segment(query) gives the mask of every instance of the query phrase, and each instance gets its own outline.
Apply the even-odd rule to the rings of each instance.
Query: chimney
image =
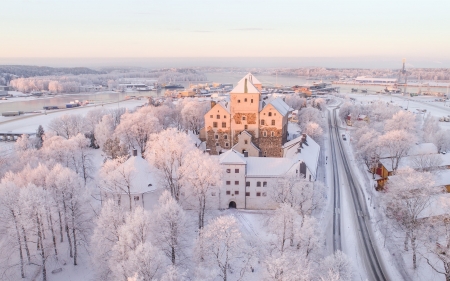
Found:
[[[244,157],[248,157],[248,151],[244,151]]]
[[[216,102],[215,101],[211,101],[211,108],[213,108],[216,104]]]
[[[132,155],[136,157],[137,155],[137,149],[133,149],[132,154]]]
[[[244,93],[248,93],[247,80],[246,78],[245,80],[244,89]]]
[[[300,155],[301,151],[301,148],[300,145],[297,149],[297,153],[299,153]]]

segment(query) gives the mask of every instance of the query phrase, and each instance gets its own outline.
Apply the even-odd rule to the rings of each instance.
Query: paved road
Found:
[[[333,166],[334,182],[334,197],[333,230],[333,246],[334,250],[341,250],[341,237],[346,235],[345,231],[354,231],[358,233],[354,236],[358,238],[357,244],[358,252],[364,266],[368,280],[389,280],[386,276],[382,263],[380,261],[377,247],[373,244],[372,231],[370,220],[368,216],[368,210],[358,182],[353,177],[352,171],[347,161],[347,156],[343,148],[342,137],[337,124],[336,107],[330,111],[328,120],[329,124]],[[352,213],[344,213],[340,211],[346,209],[341,207],[341,187],[347,189],[344,191],[352,195],[346,199],[350,199],[349,206],[351,206]],[[354,218],[357,229],[341,229],[341,217]],[[340,182],[339,175],[343,176],[344,183]]]

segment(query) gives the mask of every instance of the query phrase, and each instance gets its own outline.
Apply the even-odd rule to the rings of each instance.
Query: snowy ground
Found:
[[[0,117],[0,132],[6,132],[31,133],[36,131],[39,125],[43,126],[45,130],[49,122],[54,118],[67,114],[79,114],[84,115],[90,110],[102,107],[106,109],[111,109],[119,107],[117,106],[123,107],[129,109],[133,109],[137,106],[145,104],[148,101],[144,99],[142,100],[132,100],[122,101],[118,104],[117,102],[108,104],[100,105],[99,104],[91,106],[72,108],[74,109],[64,109],[60,110],[48,111],[46,113],[34,114],[29,114],[21,116],[13,117]]]

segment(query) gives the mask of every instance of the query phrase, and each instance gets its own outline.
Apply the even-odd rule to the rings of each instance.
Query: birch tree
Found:
[[[210,193],[216,190],[221,183],[222,175],[222,169],[219,163],[218,159],[214,158],[209,155],[204,153],[199,150],[192,150],[187,156],[188,161],[184,162],[182,169],[184,175],[183,179],[184,185],[187,189],[187,196],[192,196],[197,203],[194,203],[198,212],[198,222],[199,229],[204,228],[205,212],[208,201],[211,197]]]
[[[249,269],[252,259],[252,255],[250,250],[239,229],[238,224],[235,218],[231,216],[222,216],[215,219],[203,229],[201,230],[195,246],[195,255],[197,263],[200,268],[208,268],[208,271],[219,277],[224,281],[229,280],[229,273],[233,272],[238,275],[239,279],[243,277]]]
[[[152,134],[147,144],[146,157],[148,162],[159,170],[159,176],[162,184],[178,202],[180,198],[180,193],[182,188],[186,170],[181,168],[182,166],[186,166],[189,160],[188,153],[196,148],[192,140],[185,134],[173,128],[170,128],[157,134]]]
[[[154,228],[153,235],[155,242],[170,260],[173,266],[179,263],[180,256],[186,243],[186,217],[185,212],[175,199],[171,195],[166,189],[159,198],[159,205],[154,214]]]
[[[405,233],[404,248],[408,252],[408,244],[411,243],[413,265],[414,269],[417,267],[417,247],[418,249],[417,239],[422,223],[421,216],[430,204],[430,197],[441,191],[435,185],[432,174],[425,172],[418,172],[410,168],[406,168],[397,171],[396,175],[390,178],[387,184],[386,201],[386,208],[387,216],[392,219],[397,227]]]

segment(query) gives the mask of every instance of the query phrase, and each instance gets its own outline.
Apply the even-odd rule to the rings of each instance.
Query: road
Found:
[[[333,232],[333,249],[348,252],[351,246],[356,247],[356,254],[358,261],[363,264],[367,280],[389,280],[386,276],[385,271],[379,257],[376,245],[374,245],[372,237],[373,233],[368,215],[368,210],[360,187],[358,181],[354,179],[352,171],[348,162],[348,158],[343,147],[343,140],[337,123],[336,108],[333,108],[328,115],[330,139],[330,143],[332,158],[334,193]],[[356,237],[358,241],[353,241],[352,245],[343,245],[342,236]],[[344,218],[351,221],[345,229],[341,224]],[[347,197],[341,195],[347,193]],[[341,198],[345,200],[341,202]],[[345,233],[348,231],[353,233]]]

